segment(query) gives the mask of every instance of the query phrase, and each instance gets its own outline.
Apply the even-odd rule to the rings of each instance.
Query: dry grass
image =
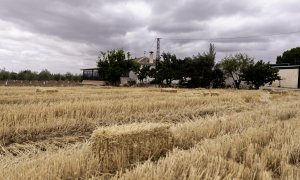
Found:
[[[120,172],[114,177],[117,179],[174,179],[230,179],[234,178],[241,179],[271,179],[275,178],[286,179],[300,179],[300,156],[299,152],[300,148],[299,144],[300,130],[300,124],[299,119],[294,119],[289,122],[282,122],[274,120],[269,121],[266,125],[261,127],[253,125],[240,133],[227,134],[222,136],[220,134],[214,139],[205,139],[201,141],[193,148],[188,150],[176,150],[172,152],[165,158],[161,158],[157,163],[149,161],[138,166],[133,170],[125,172]],[[180,133],[180,129],[177,129],[176,133]],[[188,137],[184,140],[188,141]]]
[[[246,91],[236,94],[235,91],[223,91],[222,95],[218,96],[209,96],[205,97],[192,93],[198,91],[187,90],[178,92],[175,97],[173,93],[162,93],[153,89],[132,89],[128,88],[116,89],[88,88],[79,88],[57,88],[59,92],[52,94],[36,94],[34,88],[4,88],[0,89],[0,105],[0,111],[5,112],[0,115],[0,137],[2,144],[19,143],[28,140],[35,140],[53,136],[61,136],[85,132],[90,134],[97,126],[141,122],[160,122],[175,123],[193,120],[203,116],[216,114],[221,115],[227,113],[233,113],[251,109],[255,106],[263,105],[268,102],[261,99],[252,103],[244,103],[243,96],[250,94],[254,96],[262,97],[268,92],[262,92]]]
[[[270,94],[276,94],[283,95],[287,95],[289,92],[286,90],[282,91],[284,90],[272,90],[271,89]]]
[[[177,89],[171,88],[163,88],[162,87],[161,92],[166,92],[177,93]]]
[[[55,88],[59,91],[52,93],[36,93],[36,88],[24,87],[0,87],[0,178],[9,179],[161,179],[300,179],[300,173],[300,110],[300,94],[296,92],[291,93],[271,94],[265,91],[208,90],[204,89],[187,90],[183,89],[177,89],[177,93],[166,93],[154,88],[109,88],[95,87]],[[108,159],[112,157],[130,159],[121,171],[114,173],[119,167],[105,173],[101,169],[106,164],[98,160],[104,157],[103,153],[110,154]],[[162,142],[169,142],[170,135],[174,137],[174,149]],[[152,154],[153,150],[158,153],[151,160],[141,163]],[[94,136],[90,139],[91,134],[98,126]],[[166,150],[170,151],[166,157],[160,156],[165,154]],[[104,139],[109,140],[106,146]],[[203,95],[209,92],[208,96]]]
[[[59,91],[56,89],[36,89],[36,93],[56,93]]]
[[[83,144],[78,144],[71,147],[59,150],[56,152],[44,153],[36,155],[32,157],[28,156],[8,160],[1,163],[0,173],[2,178],[14,180],[17,179],[27,180],[34,179],[42,180],[45,179],[85,179],[93,175],[98,175],[98,162],[93,157],[90,146],[85,143]]]

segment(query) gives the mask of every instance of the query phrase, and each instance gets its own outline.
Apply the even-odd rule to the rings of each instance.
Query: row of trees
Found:
[[[131,71],[137,72],[139,68],[139,65],[131,58],[130,53],[127,53],[127,58],[123,49],[119,49],[117,50],[113,50],[106,52],[108,53],[102,52],[101,52],[98,58],[98,62],[97,65],[99,69],[98,72],[101,79],[108,81],[114,85],[115,85],[120,81],[120,77],[123,76],[128,76],[128,73]]]
[[[192,88],[201,87],[206,87],[210,86],[217,87],[223,87],[225,78],[219,67],[215,65],[215,56],[216,54],[214,45],[210,45],[209,51],[201,54],[200,53],[195,56],[184,58],[183,60],[176,57],[176,55],[169,53],[162,53],[162,61],[157,62],[157,68],[151,69],[146,66],[142,67],[137,73],[138,77],[142,74],[146,74],[151,77],[155,78],[155,83],[161,84],[164,83],[170,86],[173,80],[179,80],[179,85]],[[150,70],[147,72],[148,68]]]
[[[256,62],[255,63],[254,59],[245,54],[240,53],[236,53],[238,54],[228,56],[222,59],[220,63],[220,66],[225,75],[233,80],[235,87],[239,89],[242,81],[246,82],[249,85],[257,89],[261,86],[262,86],[268,83],[271,83],[276,80],[280,80],[280,77],[278,75],[278,69],[274,68],[273,69],[269,63],[266,63],[261,60]]]
[[[245,54],[240,53],[223,58],[221,62],[215,64],[215,59],[216,53],[214,45],[211,44],[209,50],[201,54],[199,53],[195,56],[178,59],[175,54],[167,53],[162,53],[162,60],[156,63],[156,69],[146,65],[141,66],[131,58],[129,52],[126,57],[124,50],[120,49],[108,51],[107,53],[101,53],[98,61],[98,65],[100,76],[104,80],[108,81],[113,84],[117,84],[121,76],[128,76],[129,71],[132,71],[136,73],[139,80],[141,83],[147,77],[155,78],[152,83],[172,85],[171,84],[173,80],[178,80],[180,85],[184,87],[196,88],[197,87],[214,87],[219,88],[225,86],[225,78],[228,77],[232,79],[236,88],[240,88],[241,82],[243,81],[247,83],[250,87],[257,88],[267,83],[271,83],[280,78],[278,75],[278,70],[271,67],[269,63],[265,63],[262,61],[255,62],[254,59]]]
[[[51,73],[47,70],[43,70],[38,73],[39,72],[34,72],[30,70],[24,70],[17,73],[13,72],[10,72],[4,69],[1,69],[0,72],[0,80],[23,80],[32,81],[36,80],[41,81],[48,81],[52,80],[59,81],[75,81],[77,82],[82,80],[82,76],[80,75],[69,73],[64,74],[56,73],[53,74]]]
[[[287,63],[289,63],[291,65],[300,65],[300,47],[295,47],[297,48],[293,48],[284,52],[281,56],[277,56],[277,59],[276,64]]]

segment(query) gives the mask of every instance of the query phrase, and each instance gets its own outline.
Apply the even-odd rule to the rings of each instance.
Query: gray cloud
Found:
[[[253,36],[248,38],[201,40],[172,40],[162,39],[162,51],[171,51],[181,57],[190,56],[206,50],[210,42],[215,43],[217,50],[217,59],[236,52],[244,52],[259,59],[264,59],[272,61],[285,50],[297,46],[300,39],[297,35],[260,37],[260,35],[296,31],[300,30],[300,24],[296,21],[300,16],[300,4],[295,0],[275,0],[271,2],[267,0],[243,0],[239,1],[227,0],[214,1],[194,0],[167,0],[163,1],[155,0],[151,1],[141,0],[89,0],[85,1],[79,0],[66,1],[58,0],[28,0],[24,1],[8,0],[0,0],[0,62],[2,67],[16,71],[26,68],[38,71],[45,68],[55,72],[80,72],[79,68],[92,67],[96,65],[97,55],[100,51],[116,48],[123,48],[136,56],[142,56],[144,51],[155,50],[154,38],[159,37],[177,39],[189,39],[193,38],[200,39]]]
[[[44,0],[36,1],[38,0],[21,1],[17,3],[8,0],[4,0],[2,8],[0,12],[1,16],[8,20],[12,21],[33,32],[56,36],[67,40],[74,41],[98,43],[104,40],[107,44],[110,38],[116,36],[123,35],[133,30],[141,25],[141,22],[134,16],[125,10],[120,13],[112,13],[113,9],[106,9],[103,3],[97,4],[98,3],[92,4],[88,3],[83,5],[83,1],[69,1],[69,4],[65,3],[68,1],[49,1]]]

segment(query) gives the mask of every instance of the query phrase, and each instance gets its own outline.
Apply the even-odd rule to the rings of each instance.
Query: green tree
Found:
[[[59,73],[54,74],[52,76],[53,80],[57,81],[61,81],[62,79],[62,75]]]
[[[201,87],[209,87],[214,77],[214,73],[213,69],[215,62],[215,56],[216,54],[214,45],[210,44],[209,52],[205,52],[192,57],[188,57],[183,60],[176,58],[176,55],[169,53],[162,53],[163,60],[157,63],[157,67],[154,71],[154,69],[150,70],[150,76],[155,78],[155,83],[162,83],[164,80],[168,86],[171,84],[172,80],[179,80],[180,84],[184,86],[192,88]]]
[[[137,72],[137,76],[139,81],[143,83],[143,80],[149,76],[150,76],[150,66],[144,65],[146,66],[142,66]]]
[[[17,80],[18,78],[18,74],[14,72],[11,72],[10,75],[10,79],[13,80]]]
[[[209,51],[207,52],[201,53],[203,54],[198,53],[198,55],[194,56],[191,58],[186,58],[185,60],[184,73],[185,71],[184,77],[189,77],[192,79],[188,81],[188,87],[194,88],[199,87],[209,87],[213,78],[213,69],[215,62],[215,54],[216,56],[215,48],[213,44],[210,44]]]
[[[242,76],[241,78],[242,72],[242,71],[248,67],[250,65],[254,63],[254,59],[248,56],[247,54],[237,53],[238,54],[228,56],[222,59],[220,63],[221,68],[226,76],[232,78],[232,79],[234,82],[236,88],[239,89],[242,81]]]
[[[69,81],[73,81],[73,74],[69,72],[68,71],[65,75],[66,80]]]
[[[0,80],[8,80],[10,77],[10,72],[6,71],[3,67],[3,69],[0,69]]]
[[[288,63],[292,65],[300,65],[300,47],[295,47],[297,48],[293,48],[284,52],[281,56],[277,56],[277,59],[276,64],[284,63]]]
[[[167,85],[171,85],[172,80],[175,80],[180,78],[179,73],[179,61],[182,61],[178,59],[177,58],[175,54],[168,53],[164,53],[162,54],[163,60],[159,62],[157,66],[157,70],[155,78],[160,83],[165,80],[165,81]]]
[[[131,70],[136,72],[139,68],[139,65],[132,59],[131,58],[129,53],[127,53],[127,60],[123,49],[115,49],[117,50],[111,50],[106,52],[108,53],[101,52],[98,58],[98,62],[97,63],[99,74],[102,79],[107,81],[115,85],[120,81],[120,77],[124,76],[128,76],[128,75]]]
[[[20,71],[18,74],[17,79],[20,80],[25,80],[30,81],[39,79],[38,78],[38,74],[35,72],[30,71],[32,70],[23,70],[24,71]]]
[[[52,79],[52,74],[46,69],[42,70],[38,75],[38,80],[43,81],[48,81]]]
[[[268,83],[272,84],[271,83],[276,80],[280,80],[280,78],[278,75],[278,69],[274,68],[271,67],[269,63],[265,63],[261,60],[253,64],[251,64],[242,71],[242,79],[247,82],[248,85],[251,85],[255,87],[255,89],[259,89],[259,87],[264,85]]]
[[[224,74],[220,67],[220,64],[216,64],[213,70],[212,75],[212,87],[215,88],[223,88],[225,85],[225,79]]]
[[[73,75],[73,81],[77,82],[81,82],[82,80],[82,75],[78,74],[74,74],[76,75]]]

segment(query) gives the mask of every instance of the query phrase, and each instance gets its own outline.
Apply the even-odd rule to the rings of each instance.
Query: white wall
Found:
[[[294,88],[298,88],[298,83],[299,69],[279,69],[279,76],[280,76],[282,80],[273,82],[272,85],[272,86],[277,87]]]
[[[120,77],[120,84],[122,85],[129,84],[127,83],[131,80],[130,79],[129,77]]]
[[[138,78],[136,74],[132,71],[130,71],[129,73],[129,77],[132,81],[133,80],[137,82],[138,80]]]
[[[129,78],[132,80],[136,81],[138,84],[141,83],[138,79],[137,75],[132,71],[130,71],[129,74]],[[147,84],[148,83],[149,83],[154,80],[154,78],[146,77],[143,81],[143,83]],[[154,69],[155,68],[154,64],[153,66],[150,66],[150,69]],[[142,68],[142,67],[143,66],[139,67]]]

